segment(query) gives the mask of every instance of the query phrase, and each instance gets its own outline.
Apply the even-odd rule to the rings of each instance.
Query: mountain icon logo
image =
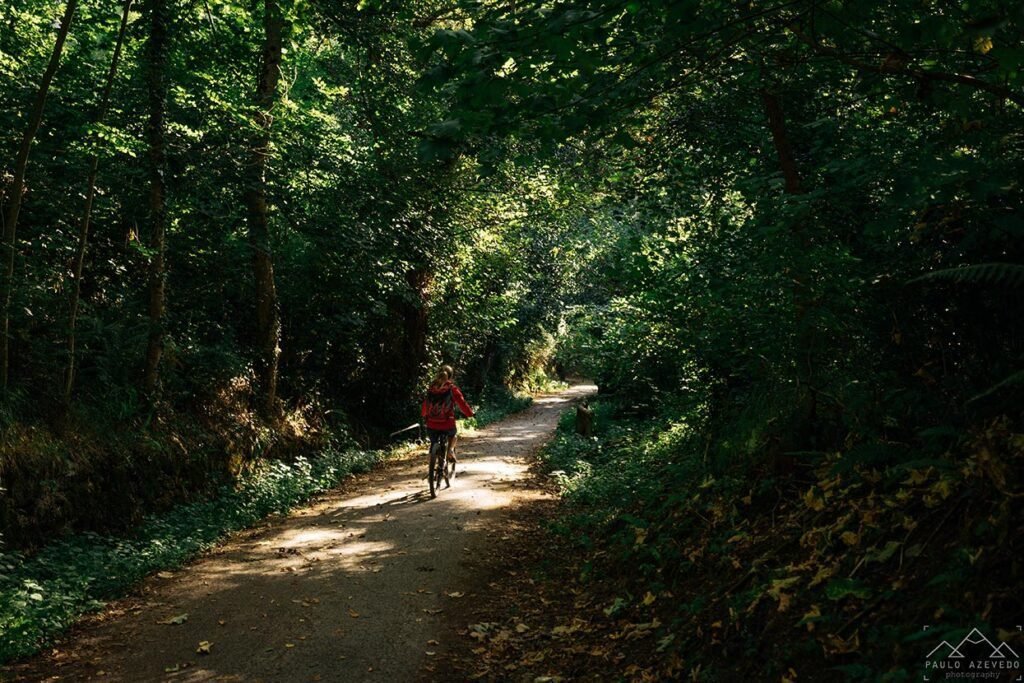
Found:
[[[961,658],[965,657],[964,651],[968,649],[966,645],[979,646],[986,646],[980,648],[980,656],[992,659],[1005,659],[1009,657],[1019,659],[1019,655],[1012,649],[1008,643],[1002,642],[998,645],[993,644],[979,629],[974,628],[955,646],[944,640],[929,653],[926,658],[930,660],[934,657]],[[972,653],[977,649],[973,648]]]

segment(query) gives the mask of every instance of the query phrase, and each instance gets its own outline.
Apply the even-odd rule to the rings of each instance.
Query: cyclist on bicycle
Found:
[[[453,474],[456,462],[455,449],[457,434],[455,415],[456,405],[465,417],[470,418],[475,414],[466,402],[462,393],[452,380],[454,373],[451,366],[445,364],[439,370],[430,385],[421,407],[421,414],[425,421],[428,434],[432,448],[442,434],[448,435],[447,454]]]

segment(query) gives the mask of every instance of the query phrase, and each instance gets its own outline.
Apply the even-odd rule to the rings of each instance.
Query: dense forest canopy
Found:
[[[118,527],[173,501],[201,494],[259,458],[289,457],[343,433],[370,442],[415,419],[417,398],[433,366],[450,361],[472,397],[524,385],[553,368],[593,378],[624,415],[648,417],[659,468],[623,499],[604,491],[602,524],[652,504],[667,521],[697,481],[718,481],[727,496],[806,498],[813,511],[833,494],[821,483],[839,477],[868,496],[892,494],[909,475],[939,487],[899,503],[924,515],[944,500],[972,491],[976,525],[963,542],[1001,546],[973,570],[1008,582],[1006,558],[1021,554],[1009,500],[1020,494],[1024,200],[1024,5],[1004,0],[549,1],[329,1],[7,0],[0,9],[0,195],[4,214],[3,371],[0,529],[8,543],[31,548],[65,529]],[[663,547],[656,572],[669,584],[689,564]],[[113,490],[120,502],[100,508],[91,499]],[[942,571],[969,572],[959,555]],[[666,522],[649,536],[682,534]]]
[[[247,416],[270,398],[264,418],[289,411],[311,420],[349,421],[358,434],[378,434],[413,419],[420,382],[440,359],[455,363],[475,394],[489,384],[521,384],[549,351],[567,297],[597,250],[581,238],[590,228],[571,199],[578,190],[560,183],[561,170],[543,162],[507,166],[484,180],[470,155],[439,161],[421,153],[426,129],[444,116],[450,98],[422,96],[420,65],[409,46],[427,41],[447,13],[430,4],[374,8],[332,3],[85,3],[59,18],[46,3],[13,2],[3,8],[3,148],[11,151],[4,188],[7,241],[13,245],[5,319],[10,323],[4,415],[8,449],[63,449],[68,437],[103,440],[120,431],[128,441],[115,457],[130,480],[137,476],[134,450],[165,440],[166,434],[138,444],[138,428],[214,432],[239,456],[259,455],[277,437]],[[105,469],[84,454],[85,463],[9,461],[11,515],[39,496],[33,484],[79,467]],[[68,33],[22,176],[13,155],[29,134],[27,121],[62,26]],[[40,423],[53,429],[45,437],[31,428]]]

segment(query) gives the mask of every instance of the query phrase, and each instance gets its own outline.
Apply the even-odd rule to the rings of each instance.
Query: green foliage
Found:
[[[493,385],[487,387],[480,395],[479,399],[481,404],[474,412],[474,418],[463,419],[459,421],[461,427],[467,429],[481,428],[498,421],[511,414],[525,409],[531,405],[533,400],[529,394],[515,392],[502,385]]]
[[[575,433],[575,413],[571,410],[562,416],[557,434],[540,455],[580,515],[573,523],[581,525],[587,535],[604,536],[604,526],[628,519],[646,525],[632,514],[638,500],[650,504],[665,485],[665,477],[671,477],[672,484],[682,487],[693,485],[704,470],[701,463],[678,457],[694,443],[692,430],[684,422],[643,419],[619,401],[600,400],[592,404],[594,427],[592,436],[588,438]]]

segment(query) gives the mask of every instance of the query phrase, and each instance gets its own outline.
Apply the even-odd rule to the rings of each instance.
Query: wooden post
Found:
[[[576,432],[581,435],[588,438],[592,435],[593,427],[593,410],[586,401],[582,401],[577,407],[576,412]]]

